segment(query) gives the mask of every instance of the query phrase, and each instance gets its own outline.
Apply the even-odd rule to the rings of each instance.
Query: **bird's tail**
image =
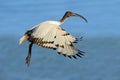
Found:
[[[19,43],[20,44],[21,44],[26,41],[28,40],[28,35],[25,35],[21,37]]]

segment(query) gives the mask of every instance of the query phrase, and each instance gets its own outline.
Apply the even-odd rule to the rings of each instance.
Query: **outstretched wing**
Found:
[[[45,47],[43,48],[57,49],[57,52],[60,54],[64,54],[62,55],[67,56],[71,58],[73,57],[76,58],[75,54],[76,55],[80,57],[82,56],[84,52],[81,51],[76,48],[73,44],[73,41],[74,43],[77,39],[68,33],[59,26],[51,24],[48,25],[50,26],[44,25],[45,26],[40,25],[40,27],[37,27],[33,28],[34,30],[32,34],[31,35],[28,40],[31,42],[32,42],[37,45],[40,46]]]
[[[75,54],[76,55],[80,57],[82,56],[84,52],[81,51],[76,48],[73,44],[73,42],[76,42],[78,40],[76,38],[71,35],[61,28],[60,28],[58,29],[57,30],[56,36],[57,36],[54,42],[54,43],[57,47],[57,50],[59,54],[64,54],[62,55],[67,56],[71,58],[73,57],[76,58]]]

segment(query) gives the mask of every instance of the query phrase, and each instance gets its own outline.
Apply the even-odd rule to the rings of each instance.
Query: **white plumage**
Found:
[[[44,48],[58,49],[57,50],[57,52],[60,54],[64,54],[62,55],[67,56],[71,58],[73,57],[76,58],[75,54],[76,55],[80,57],[81,57],[82,54],[83,56],[83,52],[77,49],[73,44],[74,41],[75,43],[77,39],[73,36],[71,35],[63,29],[61,28],[61,24],[63,24],[68,17],[73,16],[77,16],[83,18],[87,23],[87,20],[82,16],[78,14],[70,12],[71,11],[67,11],[63,17],[60,21],[48,21],[42,22],[42,23],[37,25],[31,29],[26,32],[24,36],[20,39],[20,44],[21,44],[27,40],[32,43],[30,44],[29,49],[28,55],[26,59],[26,63],[29,64],[30,62],[31,52],[32,44],[37,44],[35,45],[42,46]]]

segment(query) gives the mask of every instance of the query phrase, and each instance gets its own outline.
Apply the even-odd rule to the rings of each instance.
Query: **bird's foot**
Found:
[[[30,64],[30,61],[31,57],[29,54],[26,58],[26,63],[29,67]]]

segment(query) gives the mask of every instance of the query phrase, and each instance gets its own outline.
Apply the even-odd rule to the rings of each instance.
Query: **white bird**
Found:
[[[64,56],[68,56],[70,58],[76,58],[76,56],[81,57],[82,57],[82,56],[84,52],[82,51],[81,51],[74,46],[73,43],[77,41],[77,37],[76,39],[75,37],[71,35],[62,28],[61,27],[61,26],[65,21],[66,20],[71,16],[75,16],[79,17],[83,19],[87,22],[87,19],[86,19],[82,16],[76,13],[70,12],[72,11],[67,11],[64,15],[62,19],[58,21],[46,21],[39,24],[35,26],[31,29],[26,32],[23,37],[20,38],[20,44],[21,44],[26,41],[29,41],[30,42],[29,47],[28,54],[26,58],[26,62],[29,66],[30,62],[31,56],[32,45],[35,44],[44,48],[48,48],[56,50],[57,49],[58,54],[63,54]]]

